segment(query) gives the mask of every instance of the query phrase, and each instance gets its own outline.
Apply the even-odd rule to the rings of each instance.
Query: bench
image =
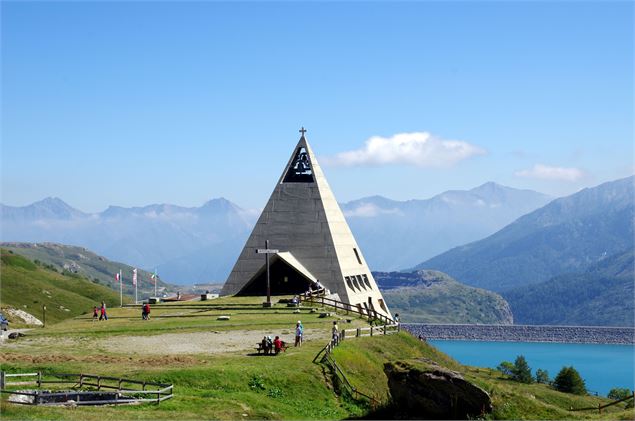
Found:
[[[257,342],[257,347],[255,348],[259,355],[262,352],[260,351],[265,351],[265,347],[264,349],[261,342],[259,342],[258,344]],[[282,345],[281,350],[285,353],[288,347],[289,346],[285,343],[287,342],[282,341]],[[273,348],[270,350],[270,354],[276,355],[275,354],[275,348]]]

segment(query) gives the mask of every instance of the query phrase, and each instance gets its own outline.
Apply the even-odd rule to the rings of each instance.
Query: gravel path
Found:
[[[290,331],[256,330],[233,330],[231,331],[218,331],[183,333],[170,333],[148,336],[114,336],[108,339],[101,340],[98,346],[114,353],[121,353],[145,355],[209,354],[245,351],[255,352],[256,345],[266,335],[274,337],[278,334],[284,342],[293,347],[294,337]],[[305,329],[305,340],[327,343],[329,336],[329,331],[325,329]]]

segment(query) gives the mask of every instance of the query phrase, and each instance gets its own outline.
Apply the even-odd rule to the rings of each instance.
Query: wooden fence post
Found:
[[[42,375],[42,374],[39,370],[37,373],[37,385],[39,389],[41,387]]]
[[[370,335],[372,338],[373,334],[373,327],[371,324],[370,331]]]
[[[2,389],[2,391],[5,387],[5,373],[4,371],[0,371],[0,389]]]
[[[361,330],[362,329],[358,328],[356,330],[356,337],[359,337],[361,334]]]

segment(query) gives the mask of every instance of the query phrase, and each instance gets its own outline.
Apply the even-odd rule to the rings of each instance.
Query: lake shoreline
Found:
[[[403,328],[415,336],[422,336],[427,339],[436,340],[490,341],[495,342],[523,342],[546,343],[583,344],[635,345],[635,328],[629,327],[566,326],[509,325],[481,325],[402,323]]]

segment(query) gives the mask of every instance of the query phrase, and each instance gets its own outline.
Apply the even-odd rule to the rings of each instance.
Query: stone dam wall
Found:
[[[450,340],[500,341],[509,342],[543,342],[566,343],[614,344],[635,344],[635,329],[631,327],[597,327],[575,326],[546,326],[524,325],[475,325],[402,323],[401,327],[416,336],[422,335],[425,339]]]

